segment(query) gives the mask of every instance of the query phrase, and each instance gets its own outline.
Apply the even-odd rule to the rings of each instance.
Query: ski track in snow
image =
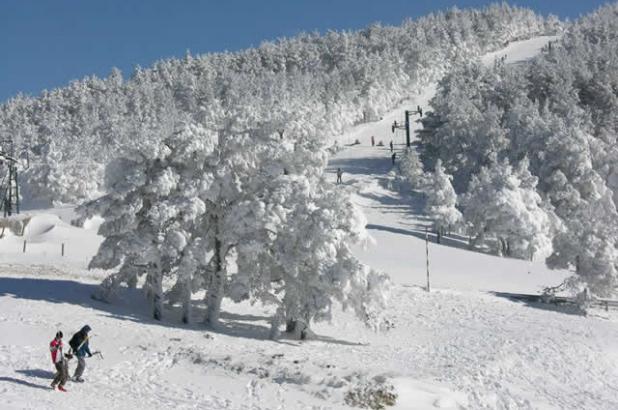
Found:
[[[10,236],[0,241],[0,409],[6,409],[272,409],[346,409],[342,398],[347,390],[364,379],[383,374],[393,382],[399,397],[396,409],[461,408],[518,409],[618,409],[618,318],[616,312],[597,312],[587,318],[547,305],[527,305],[494,296],[484,291],[538,291],[541,286],[558,283],[566,273],[548,271],[540,261],[532,263],[466,251],[455,237],[448,246],[430,245],[432,293],[425,292],[425,257],[424,228],[429,223],[420,212],[418,200],[394,190],[388,144],[392,137],[398,152],[404,148],[404,132],[390,133],[392,121],[403,122],[403,111],[421,105],[425,111],[436,87],[430,86],[378,122],[358,126],[338,138],[343,145],[358,139],[362,144],[346,148],[331,159],[328,171],[343,167],[344,189],[350,190],[368,218],[368,228],[376,243],[354,249],[359,259],[390,274],[394,283],[389,314],[396,327],[385,333],[372,333],[349,313],[336,311],[332,323],[315,324],[318,341],[267,340],[269,310],[256,305],[224,303],[224,323],[220,332],[206,332],[199,323],[187,327],[178,323],[178,312],[167,312],[166,322],[151,321],[147,311],[132,308],[135,293],[127,293],[121,304],[107,305],[88,298],[103,273],[83,273],[89,257],[100,241],[91,230],[68,227],[69,210],[58,211],[62,221],[41,214],[31,227],[32,248],[24,255],[20,247],[22,238]],[[86,322],[93,328],[92,350],[103,350],[104,358],[88,358],[84,384],[67,383],[67,394],[49,390],[52,370],[47,345],[58,327],[68,337]],[[513,44],[507,53],[517,62],[534,55],[547,38]],[[72,259],[61,259],[56,242],[61,239],[71,243]],[[371,134],[385,147],[370,147]]]

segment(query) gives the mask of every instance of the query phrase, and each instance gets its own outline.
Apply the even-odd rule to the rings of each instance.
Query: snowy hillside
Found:
[[[613,312],[596,311],[588,318],[554,305],[521,304],[494,295],[488,291],[538,292],[543,286],[559,284],[567,272],[549,271],[542,262],[530,262],[468,251],[458,238],[449,238],[443,245],[429,244],[432,293],[425,292],[425,226],[429,225],[414,197],[408,198],[397,190],[388,144],[392,137],[397,153],[404,147],[401,131],[391,135],[392,120],[403,121],[402,110],[419,105],[425,108],[436,87],[432,85],[379,121],[354,127],[336,138],[342,146],[360,140],[360,145],[347,146],[329,161],[329,170],[344,169],[342,189],[350,190],[365,213],[372,240],[354,252],[364,262],[389,274],[394,283],[388,314],[392,329],[376,334],[362,325],[351,314],[336,310],[332,322],[315,324],[316,340],[301,342],[284,338],[276,341],[269,340],[269,308],[224,302],[220,331],[204,331],[202,324],[180,325],[180,307],[169,311],[164,322],[151,321],[136,292],[123,292],[120,304],[109,305],[89,298],[103,274],[84,270],[102,238],[95,235],[96,220],[78,228],[70,225],[71,210],[49,211],[33,214],[22,235],[9,234],[0,240],[0,398],[2,409],[112,409],[322,409],[349,408],[351,392],[362,392],[372,388],[397,394],[396,409],[480,409],[618,409],[618,316]],[[47,346],[57,328],[69,335],[86,323],[93,327],[91,349],[103,351],[103,357],[88,358],[84,384],[68,383],[66,394],[50,390],[52,367]],[[517,44],[517,54],[511,48],[495,53],[516,55],[514,62],[531,57],[547,39],[543,38]],[[371,147],[371,135],[386,145]],[[61,256],[61,243],[65,243],[65,256]]]
[[[341,32],[331,31],[323,35],[310,33],[263,43],[260,47],[229,53],[212,53],[158,61],[149,68],[136,67],[133,73],[122,73],[115,68],[106,79],[90,76],[73,82],[65,87],[43,92],[39,97],[17,96],[0,107],[0,135],[12,138],[15,154],[25,162],[20,178],[24,187],[22,194],[28,199],[59,203],[76,203],[95,198],[109,190],[103,169],[113,160],[134,150],[147,149],[176,132],[179,123],[199,123],[211,130],[221,129],[222,124],[258,133],[274,134],[283,129],[285,137],[296,138],[307,136],[323,139],[342,132],[345,127],[378,118],[388,112],[414,89],[437,80],[457,61],[466,61],[502,47],[512,40],[561,32],[563,25],[557,18],[539,16],[530,10],[501,3],[477,9],[454,9],[407,21],[398,26],[373,25],[362,30]]]
[[[427,216],[422,215],[422,206],[418,197],[407,197],[398,192],[394,175],[388,173],[397,169],[392,165],[389,143],[393,140],[395,151],[401,156],[405,146],[405,134],[403,130],[392,131],[391,126],[395,120],[403,124],[405,110],[420,106],[429,111],[429,101],[435,92],[435,86],[427,86],[415,100],[406,101],[402,106],[377,122],[360,126],[342,136],[341,143],[350,144],[358,140],[361,145],[353,145],[334,156],[329,165],[331,172],[341,167],[344,172],[344,184],[355,193],[356,202],[361,206],[368,220],[368,228],[376,243],[359,247],[355,253],[365,263],[388,273],[399,284],[426,286],[425,245],[425,228],[429,226],[430,250],[430,281],[435,287],[460,289],[530,293],[539,293],[544,287],[558,284],[567,276],[566,272],[550,271],[542,260],[531,262],[515,259],[507,259],[467,251],[467,238],[447,238],[442,246],[435,245],[435,235],[431,230]],[[495,59],[507,55],[507,63],[516,63],[527,60],[536,55],[546,43],[557,39],[551,36],[515,42],[504,49],[484,56],[481,61],[490,65]],[[371,147],[372,135],[377,143],[383,142],[384,146]],[[420,128],[419,122],[414,122],[413,130]]]

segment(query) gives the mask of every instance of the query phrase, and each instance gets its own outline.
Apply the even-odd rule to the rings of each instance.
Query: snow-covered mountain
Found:
[[[490,293],[499,291],[538,292],[543,287],[560,283],[568,272],[547,270],[542,261],[531,262],[465,250],[465,238],[448,236],[442,244],[429,243],[431,292],[426,292],[425,227],[432,226],[416,197],[398,186],[403,183],[393,167],[388,142],[393,139],[395,153],[403,156],[403,135],[390,132],[393,120],[402,121],[403,110],[419,105],[427,110],[437,87],[432,82],[375,121],[348,128],[345,132],[331,138],[344,148],[330,158],[327,169],[334,184],[336,168],[343,168],[341,191],[349,192],[365,214],[370,238],[353,249],[355,255],[370,266],[388,273],[394,283],[387,313],[388,328],[376,333],[355,320],[352,314],[335,307],[331,321],[314,324],[315,340],[301,342],[284,338],[274,341],[268,337],[272,307],[224,301],[221,317],[222,325],[217,331],[205,331],[200,323],[180,324],[181,307],[167,307],[164,321],[152,321],[150,309],[139,302],[143,297],[135,291],[123,290],[115,304],[107,304],[90,298],[106,272],[85,270],[102,238],[95,234],[101,220],[87,220],[83,227],[71,226],[72,208],[45,210],[31,214],[22,236],[7,232],[0,242],[0,363],[5,373],[0,378],[1,408],[146,408],[271,409],[349,408],[375,396],[387,401],[390,393],[396,394],[395,408],[408,409],[448,408],[609,409],[618,407],[617,339],[618,324],[615,312],[592,311],[588,318],[554,305],[517,303]],[[69,334],[85,324],[92,326],[91,348],[103,351],[103,357],[89,358],[85,384],[69,383],[67,395],[48,388],[52,373],[47,344],[58,328]],[[533,57],[548,38],[537,38],[517,44],[517,62]],[[376,142],[384,141],[384,146],[371,146],[372,135]],[[61,255],[61,243],[65,243],[65,256]],[[195,304],[201,318],[203,306]]]
[[[281,129],[287,139],[310,135],[322,140],[341,133],[348,126],[377,119],[420,88],[439,79],[451,65],[502,48],[507,42],[543,34],[554,34],[562,30],[562,23],[554,18],[544,18],[527,9],[512,7],[504,3],[481,9],[459,10],[437,13],[393,27],[376,25],[356,32],[330,32],[324,35],[307,34],[264,44],[258,48],[231,53],[218,53],[159,61],[150,68],[137,68],[127,80],[116,69],[105,79],[90,77],[75,81],[66,87],[45,92],[37,98],[18,96],[0,106],[0,136],[13,139],[15,154],[21,156],[28,168],[20,174],[25,198],[73,204],[107,192],[104,169],[109,162],[133,149],[143,149],[164,140],[177,131],[180,124],[198,122],[216,131],[234,119],[245,129],[275,135]]]

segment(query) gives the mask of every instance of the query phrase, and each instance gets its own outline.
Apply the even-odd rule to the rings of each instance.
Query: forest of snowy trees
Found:
[[[0,134],[12,138],[24,166],[21,175],[25,197],[59,203],[80,203],[81,219],[100,214],[105,220],[98,232],[106,238],[89,266],[115,271],[104,282],[96,296],[109,301],[120,285],[143,286],[155,318],[161,319],[164,303],[182,303],[184,322],[192,320],[191,297],[202,290],[207,311],[204,320],[213,327],[218,325],[222,297],[273,304],[272,337],[276,337],[282,325],[302,338],[311,322],[329,317],[333,301],[353,310],[367,324],[379,328],[388,293],[387,277],[361,264],[350,252],[350,244],[365,239],[365,221],[344,190],[336,190],[324,177],[328,144],[349,125],[378,118],[423,85],[438,80],[451,68],[513,40],[562,31],[561,23],[553,17],[543,18],[528,10],[501,4],[478,10],[450,10],[392,27],[375,25],[361,31],[306,34],[235,53],[222,53],[160,61],[148,69],[137,68],[128,81],[115,69],[107,79],[89,77],[34,98],[19,96],[0,106]],[[485,172],[469,163],[457,164],[430,142],[440,134],[441,102],[448,107],[448,82],[459,81],[452,89],[475,79],[451,76],[443,83],[430,124],[436,131],[425,136],[426,151],[443,162],[422,158],[434,173],[422,182],[428,191],[434,187],[428,210],[436,217],[436,229],[450,229],[464,220],[476,220],[469,210],[457,210],[457,195],[474,174],[479,188],[467,193],[466,201],[492,207],[483,197],[495,194],[483,185],[503,169],[513,173],[505,182],[516,199],[525,202],[526,210],[513,209],[503,220],[515,217],[534,224],[515,238],[509,229],[489,231],[495,225],[474,227],[481,233],[499,234],[507,254],[530,256],[547,248],[551,229],[555,243],[574,244],[566,229],[560,230],[549,216],[539,223],[552,204],[534,191],[546,181],[533,169],[521,165],[525,155],[513,166],[502,160],[493,170],[490,154],[507,146],[507,137],[503,131],[478,148],[487,157]],[[499,123],[503,112],[497,107],[483,111],[478,120],[486,126]],[[470,97],[475,82],[460,91],[462,100]],[[409,174],[420,176],[414,164],[420,164],[417,157],[410,162]],[[477,138],[480,125],[471,124],[470,138]],[[468,67],[477,77],[485,71]],[[582,255],[580,265],[584,270],[588,260]]]
[[[58,202],[71,203],[94,198],[107,191],[103,178],[105,166],[127,150],[151,146],[169,137],[180,122],[202,122],[217,112],[220,120],[237,112],[256,128],[266,124],[275,132],[280,129],[286,138],[310,133],[326,139],[339,134],[346,126],[378,117],[410,95],[422,85],[439,79],[450,65],[498,48],[515,39],[555,32],[560,29],[560,22],[552,17],[545,19],[528,10],[501,4],[478,10],[456,10],[434,14],[394,27],[372,26],[357,32],[330,32],[324,35],[307,34],[264,44],[258,48],[232,53],[219,53],[159,61],[147,69],[138,67],[127,81],[117,69],[107,78],[89,77],[72,82],[69,86],[45,92],[37,98],[18,96],[0,106],[0,136],[12,139],[28,168],[21,176],[26,188],[24,196]]]
[[[602,8],[570,26],[559,41],[552,42],[530,64],[507,66],[499,60],[487,68],[477,62],[460,64],[439,83],[438,92],[431,102],[433,111],[423,119],[423,128],[420,132],[420,154],[425,170],[436,170],[435,180],[445,181],[444,172],[452,179],[452,187],[444,182],[442,192],[455,188],[458,207],[464,218],[459,228],[472,237],[473,245],[494,246],[498,253],[521,258],[546,257],[549,267],[574,269],[579,284],[588,287],[594,294],[606,296],[615,293],[618,283],[618,114],[618,4]],[[453,197],[447,195],[441,204],[443,208],[452,207]]]

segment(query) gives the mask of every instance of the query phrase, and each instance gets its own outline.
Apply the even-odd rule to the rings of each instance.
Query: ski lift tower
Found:
[[[418,105],[416,111],[409,110],[405,110],[405,121],[404,125],[399,124],[396,120],[392,125],[392,133],[394,133],[396,129],[405,129],[406,133],[406,147],[410,147],[411,143],[410,134],[411,133],[410,128],[410,115],[415,114],[419,114],[422,118],[422,108]]]
[[[0,140],[0,169],[5,170],[0,187],[0,209],[3,211],[4,217],[19,213],[19,190],[18,185],[17,162],[18,162],[14,155],[14,149],[13,142],[10,138],[4,140]]]

